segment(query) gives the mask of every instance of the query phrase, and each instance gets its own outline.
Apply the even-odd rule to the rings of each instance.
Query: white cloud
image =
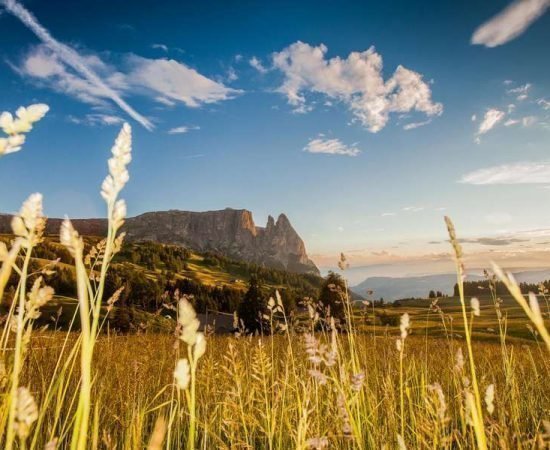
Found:
[[[394,212],[385,212],[381,214],[381,217],[389,217],[396,216],[396,213]]]
[[[509,89],[506,92],[510,95],[517,95],[516,99],[519,101],[525,100],[528,96],[528,93],[531,88],[532,87],[530,83],[527,83],[523,85],[515,88]]]
[[[127,56],[126,61],[131,73],[125,74],[117,71],[94,55],[81,57],[89,66],[102,75],[104,82],[114,91],[118,93],[140,94],[150,96],[156,101],[167,106],[174,106],[180,101],[190,107],[197,107],[202,104],[231,99],[241,91],[229,88],[204,76],[182,63],[167,59],[148,59],[133,55]],[[97,106],[108,107],[103,88],[74,73],[46,46],[41,45],[31,49],[17,70],[21,74],[47,84],[56,91],[68,94],[84,102]]]
[[[238,78],[237,72],[236,71],[233,67],[229,67],[229,68],[227,71],[227,73],[226,78],[228,82],[232,82],[237,80]]]
[[[478,185],[511,184],[541,184],[550,183],[550,162],[517,162],[519,163],[508,164],[476,170],[465,175],[458,181],[462,183]]]
[[[412,206],[408,206],[401,209],[406,212],[420,212],[424,210],[425,209],[424,207]]]
[[[257,57],[253,56],[249,61],[249,64],[255,69],[262,74],[264,74],[268,72],[268,69],[264,67],[262,63]]]
[[[430,85],[423,81],[421,74],[407,69],[399,65],[390,79],[385,82],[382,72],[382,58],[373,47],[363,52],[351,52],[347,58],[334,57],[330,59],[326,59],[327,47],[322,44],[316,47],[299,41],[273,55],[273,66],[283,72],[285,79],[278,91],[286,96],[288,103],[294,107],[297,112],[306,112],[312,108],[306,101],[305,92],[311,92],[321,94],[332,100],[338,100],[344,103],[354,115],[355,119],[359,121],[372,132],[377,132],[386,126],[391,112],[404,113],[412,111],[422,112],[431,117],[441,114],[443,109],[442,104],[432,102]]]
[[[416,122],[407,124],[403,126],[403,129],[406,130],[410,130],[414,129],[430,124],[432,120],[430,119],[428,119],[428,120],[420,122]]]
[[[484,134],[491,130],[496,125],[505,117],[505,112],[492,108],[485,113],[483,120],[482,120],[478,128],[476,142],[480,143],[479,142],[479,137]]]
[[[105,114],[88,114],[82,118],[71,116],[68,117],[68,120],[73,123],[91,126],[104,126],[121,125],[124,121],[123,119],[117,116]]]
[[[524,127],[529,127],[537,123],[538,119],[536,116],[526,116],[521,119],[521,122]]]
[[[67,66],[80,76],[82,81],[94,89],[99,97],[110,99],[131,117],[147,129],[152,130],[153,126],[150,121],[135,110],[122,98],[117,90],[112,88],[111,86],[96,74],[94,64],[90,64],[90,60],[83,58],[74,50],[70,47],[58,41],[52,36],[48,30],[44,28],[28,10],[15,0],[5,0],[3,4],[6,10],[15,16],[41,40],[51,51],[55,56],[58,62]],[[45,69],[41,72],[42,76],[52,70],[55,72],[58,68],[53,66]]]
[[[21,66],[16,69],[20,75],[31,77],[40,83],[44,83],[56,91],[69,95],[83,102],[96,106],[109,107],[104,88],[77,74],[64,64],[48,46],[41,44],[31,49],[22,62]],[[118,94],[128,87],[124,81],[124,75],[115,71],[93,55],[87,56],[81,54],[80,58],[102,76],[104,83],[108,84],[112,90]]]
[[[474,113],[471,117],[471,121],[474,122],[477,120],[477,115],[475,114]]]
[[[190,131],[194,130],[198,130],[201,128],[198,126],[181,126],[170,129],[167,134],[184,134],[189,132]]]
[[[516,119],[508,119],[503,125],[507,127],[515,125],[520,123],[520,121]]]
[[[153,91],[156,95],[166,99],[183,102],[187,107],[197,107],[203,104],[213,103],[230,99],[242,92],[225,86],[202,75],[194,69],[172,59],[149,59],[133,55],[128,58],[128,63],[133,68],[127,76],[129,83]]]
[[[471,40],[471,44],[477,44],[484,45],[488,47],[495,47],[503,44],[519,36],[537,19],[542,16],[550,5],[550,0],[516,0],[508,6],[508,7],[475,30]]]
[[[152,43],[151,48],[161,50],[164,52],[168,52],[169,49],[167,48],[169,47],[164,44],[153,44]]]
[[[548,100],[541,98],[537,100],[537,104],[543,108],[545,110],[550,110],[550,101],[546,101]]]
[[[304,147],[303,151],[311,153],[318,153],[338,155],[357,156],[361,151],[354,145],[348,146],[344,144],[338,139],[327,139],[317,138],[309,141],[309,143]]]

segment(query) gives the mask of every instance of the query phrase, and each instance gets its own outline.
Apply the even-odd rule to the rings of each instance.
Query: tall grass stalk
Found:
[[[464,325],[464,330],[468,352],[470,372],[471,372],[471,382],[473,387],[475,404],[475,410],[470,408],[472,412],[472,419],[478,445],[481,450],[487,449],[487,442],[483,417],[483,410],[476,372],[473,350],[471,339],[471,329],[468,320],[464,291],[464,282],[466,275],[462,258],[463,254],[461,245],[458,241],[454,225],[449,217],[445,217],[448,232],[454,252],[457,276],[457,283],[462,312],[462,316]]]

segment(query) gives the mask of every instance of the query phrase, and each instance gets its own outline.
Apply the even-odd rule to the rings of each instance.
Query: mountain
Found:
[[[430,290],[440,291],[444,294],[453,295],[454,287],[457,280],[455,274],[443,274],[422,276],[406,277],[369,277],[359,284],[350,288],[352,291],[364,296],[367,290],[373,290],[372,298],[376,299],[383,298],[388,301],[406,298],[427,298]],[[535,283],[550,279],[550,270],[544,269],[533,270],[513,271],[515,277],[518,282]],[[466,277],[466,281],[482,281],[484,277],[471,274]]]
[[[415,297],[424,298],[428,297],[429,290],[440,291],[444,294],[452,295],[454,286],[456,282],[456,274],[443,274],[439,275],[433,275],[397,278],[398,277],[369,277],[361,283],[351,288],[351,290],[364,296],[367,290],[373,290],[372,298],[376,299],[383,298],[387,301],[391,301],[399,299]],[[475,281],[483,277],[469,276],[468,281]]]
[[[227,208],[222,210],[199,212],[173,210],[157,212],[150,212],[126,219],[123,229],[126,233],[126,239],[131,242],[148,241],[180,245],[193,250],[216,252],[229,257],[270,267],[300,273],[311,273],[319,276],[319,270],[307,255],[304,243],[285,215],[281,214],[276,221],[270,215],[265,227],[255,226],[251,211]],[[81,234],[91,236],[105,236],[107,232],[107,219],[73,219],[72,224]],[[0,215],[0,233],[11,233],[11,215]],[[46,234],[58,234],[62,219],[48,219]]]

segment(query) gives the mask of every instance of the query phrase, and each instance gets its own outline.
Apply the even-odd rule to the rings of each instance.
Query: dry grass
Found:
[[[351,391],[349,378],[352,373],[344,344],[340,351],[340,364],[326,372],[335,378],[323,386],[311,376],[302,336],[291,336],[291,347],[286,336],[242,338],[214,336],[208,338],[208,349],[199,366],[197,397],[199,423],[197,448],[299,448],[299,429],[304,426],[305,438],[327,437],[333,448],[396,448],[399,431],[399,356],[393,336],[361,336],[357,340],[360,368],[365,374],[365,381],[359,393]],[[94,361],[96,370],[93,392],[93,408],[99,410],[100,438],[120,448],[143,448],[158,416],[168,416],[169,405],[154,409],[170,399],[172,390],[163,388],[171,383],[177,354],[173,335],[102,336],[98,341]],[[464,417],[462,373],[454,370],[457,348],[465,349],[464,340],[429,339],[427,349],[423,337],[409,336],[405,350],[404,367],[406,442],[407,448],[475,448],[474,436]],[[550,401],[549,361],[544,348],[532,343],[507,346],[509,368],[503,367],[504,362],[499,343],[473,343],[482,391],[490,384],[496,385],[495,412],[486,418],[489,448],[536,448],[535,437],[542,432],[542,420],[548,418]],[[44,333],[34,337],[23,377],[23,384],[28,385],[40,405],[58,358],[64,335],[60,333]],[[354,434],[345,435],[338,400],[343,389],[346,406],[363,431],[359,442]],[[38,433],[37,448],[42,448],[50,435],[59,435],[50,425],[56,420],[52,409]],[[184,445],[186,428],[184,416],[172,436],[174,449]],[[436,383],[441,385],[447,407],[440,418],[438,396],[429,388]],[[78,379],[74,372],[69,392],[76,392]],[[72,411],[64,404],[62,414],[70,417]]]
[[[0,337],[0,447],[7,449],[167,449],[304,449],[309,448],[376,449],[549,448],[550,440],[549,408],[550,404],[550,337],[536,296],[524,298],[512,277],[495,269],[541,341],[512,344],[507,338],[507,316],[498,313],[501,304],[494,298],[498,341],[484,343],[475,339],[475,322],[484,320],[487,309],[483,304],[478,318],[478,304],[464,298],[462,287],[462,252],[450,219],[447,224],[456,259],[460,295],[452,312],[454,327],[448,332],[445,314],[432,305],[443,324],[443,338],[415,332],[415,321],[422,315],[402,311],[400,328],[371,330],[360,327],[345,289],[341,296],[345,312],[344,328],[337,328],[333,318],[325,318],[324,327],[317,327],[320,317],[311,313],[308,333],[295,333],[286,320],[280,299],[270,300],[266,314],[272,329],[285,330],[277,335],[263,337],[203,336],[193,310],[186,298],[178,298],[177,325],[173,336],[165,334],[114,336],[102,332],[106,312],[112,309],[117,298],[103,299],[105,275],[122,239],[118,233],[127,209],[118,196],[128,178],[131,138],[129,125],[125,125],[115,144],[101,193],[107,204],[108,237],[96,245],[90,256],[83,255],[84,243],[66,219],[59,236],[74,258],[78,292],[79,332],[37,332],[33,327],[35,319],[53,298],[53,291],[45,285],[40,275],[28,273],[34,247],[43,240],[44,221],[41,194],[31,194],[12,223],[15,238],[9,248],[0,241],[0,300],[11,272],[16,272],[20,280]],[[23,135],[48,110],[44,105],[21,110],[17,119],[4,114],[0,125],[10,138],[1,141],[0,154],[18,151],[24,140]],[[32,277],[32,289],[27,290],[27,281]]]

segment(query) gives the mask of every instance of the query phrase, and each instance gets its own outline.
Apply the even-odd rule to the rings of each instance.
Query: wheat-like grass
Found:
[[[466,307],[462,251],[451,220],[446,221],[456,259],[461,325],[434,301],[425,308],[439,315],[445,333],[440,338],[428,337],[427,324],[424,338],[415,335],[418,311],[403,311],[399,326],[374,327],[366,334],[359,325],[369,312],[358,315],[346,287],[337,290],[345,314],[340,324],[332,317],[320,317],[320,307],[309,301],[301,326],[288,317],[278,292],[269,300],[263,318],[271,332],[269,336],[248,336],[237,317],[235,336],[207,336],[201,332],[191,298],[177,294],[175,337],[162,334],[117,335],[103,332],[100,310],[111,311],[121,291],[104,301],[105,274],[124,237],[119,232],[126,214],[126,205],[118,197],[129,177],[127,167],[131,159],[131,129],[125,124],[117,138],[101,193],[107,204],[108,235],[85,255],[83,241],[68,219],[63,222],[59,238],[73,256],[77,282],[79,330],[59,331],[35,331],[32,325],[54,293],[44,282],[45,268],[36,273],[28,273],[33,250],[41,241],[45,224],[40,194],[31,194],[12,223],[15,238],[9,247],[0,241],[0,301],[8,280],[15,273],[19,279],[14,300],[7,310],[0,342],[0,430],[0,447],[8,449],[162,449],[324,449],[328,448],[359,449],[549,448],[550,442],[549,406],[550,402],[550,364],[546,350],[550,343],[543,314],[534,293],[525,298],[511,276],[494,269],[533,324],[544,344],[510,342],[507,333],[508,322],[496,293],[492,291],[498,331],[498,343],[476,341],[473,322],[483,321],[487,306],[474,297]],[[44,105],[18,110],[16,118],[5,113],[0,116],[0,126],[9,136],[0,141],[0,156],[20,149],[24,135],[47,110]],[[338,265],[344,271],[349,264],[342,254]]]

